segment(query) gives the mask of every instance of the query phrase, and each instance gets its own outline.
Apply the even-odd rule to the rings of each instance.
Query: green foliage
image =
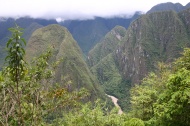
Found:
[[[190,49],[186,48],[183,53],[183,56],[178,59],[173,63],[177,66],[174,66],[174,70],[175,70],[173,74],[170,74],[169,78],[166,85],[166,90],[160,95],[157,103],[155,104],[156,110],[155,112],[157,117],[160,117],[159,120],[161,124],[168,125],[178,126],[179,125],[190,125],[189,121],[190,119],[190,111],[189,107],[190,103],[190,74],[189,63]]]
[[[151,73],[144,79],[143,80],[141,85],[133,87],[131,90],[131,98],[132,110],[130,114],[132,117],[141,118],[142,120],[146,120],[145,124],[148,125],[159,125],[157,126],[163,125],[182,126],[186,126],[190,125],[189,121],[190,119],[190,107],[189,109],[190,103],[190,76],[189,63],[190,49],[186,48],[184,51],[182,56],[176,60],[173,64],[174,64],[172,68],[170,67],[171,70],[167,70],[170,69],[162,64],[164,63],[160,63],[158,68],[159,72],[155,73]]]
[[[144,122],[141,120],[137,118],[133,118],[131,119],[124,124],[127,126],[145,126]]]
[[[154,113],[153,103],[155,103],[157,99],[157,95],[158,95],[157,91],[154,86],[155,86],[155,81],[154,81],[157,76],[155,74],[151,73],[148,77],[144,79],[142,84],[141,85],[137,85],[131,89],[131,99],[132,113],[134,117],[140,118],[144,120],[148,120],[153,117]]]
[[[47,125],[53,121],[56,118],[60,117],[62,112],[67,110],[67,111],[80,106],[80,101],[84,100],[88,96],[88,92],[84,89],[80,89],[76,91],[70,92],[67,87],[62,87],[54,82],[52,78],[54,75],[54,69],[57,63],[49,64],[48,61],[51,56],[51,51],[48,51],[37,58],[36,58],[31,67],[28,66],[27,72],[23,78],[19,81],[20,105],[21,111],[21,115],[19,115],[19,109],[17,98],[16,85],[13,81],[11,81],[9,77],[2,75],[0,77],[1,82],[0,87],[1,94],[0,98],[2,102],[0,102],[1,111],[0,115],[1,125],[30,125],[34,126],[41,125]],[[21,124],[18,123],[19,116],[20,116],[22,120]]]
[[[115,108],[110,111],[109,112],[106,108],[105,110],[105,104],[100,103],[102,102],[97,101],[95,104],[95,105],[90,104],[86,104],[82,106],[82,109],[74,112],[71,112],[64,117],[66,119],[62,119],[61,123],[59,124],[62,124],[66,126],[71,126],[69,125],[76,126],[114,126],[144,126],[144,122],[142,120],[135,118],[130,119],[126,114],[118,115],[118,110]]]
[[[95,105],[90,104],[86,104],[81,107],[83,108],[77,111],[71,112],[63,117],[66,119],[62,119],[62,124],[66,126],[101,126],[126,126],[124,125],[127,120],[129,120],[129,119],[125,114],[119,115],[117,109],[113,109],[110,113],[109,111],[105,109],[105,104],[103,104],[98,101],[96,101]]]
[[[176,74],[171,74],[167,84],[167,87],[165,91],[160,95],[157,103],[155,104],[156,110],[155,112],[157,116],[161,118],[161,123],[165,124],[166,125],[171,125],[175,126],[182,125],[189,125],[190,123],[189,124],[190,116],[189,118],[190,112],[189,106],[190,104],[190,84],[189,86],[190,78],[190,71],[187,70],[183,68],[174,73]]]
[[[7,59],[5,59],[8,64],[7,68],[6,68],[8,72],[9,70],[11,80],[15,82],[17,82],[21,79],[22,79],[23,74],[24,74],[23,72],[25,68],[25,61],[23,59],[25,52],[23,45],[24,47],[26,44],[25,40],[22,37],[21,39],[22,33],[21,31],[24,29],[22,29],[18,26],[17,25],[13,28],[8,29],[12,32],[12,36],[11,37],[8,41],[7,44],[8,54],[6,58]]]
[[[23,124],[23,111],[22,107],[23,105],[21,102],[22,94],[21,89],[23,85],[20,82],[23,78],[25,74],[26,69],[25,62],[23,59],[25,52],[24,47],[22,46],[26,45],[25,39],[21,38],[22,34],[21,30],[23,30],[18,26],[17,25],[13,28],[8,29],[12,32],[12,36],[11,37],[8,41],[7,43],[8,55],[5,60],[8,64],[4,73],[11,81],[9,84],[11,88],[15,89],[14,91],[10,91],[11,94],[14,95],[16,101],[13,102],[11,106],[17,105],[18,106],[18,110],[17,111],[18,115],[16,119],[18,121],[17,125],[19,125],[19,126]],[[6,89],[5,87],[4,96],[4,100],[7,99],[12,98],[11,96],[7,98]],[[9,116],[9,112],[12,111],[12,107],[8,113],[6,113],[6,116]],[[3,107],[8,107],[5,105],[3,105]],[[8,120],[7,119],[5,123],[7,123]]]
[[[158,97],[163,91],[166,87],[166,82],[168,78],[170,71],[169,69],[168,71],[168,66],[162,63],[158,63],[157,68],[157,73],[149,73],[149,75],[143,79],[141,84],[133,87],[130,92],[131,96],[131,108],[132,110],[130,114],[133,117],[139,118],[143,120],[149,120],[154,117],[155,109],[154,105],[156,102],[158,98]]]
[[[177,59],[176,62],[173,63],[176,65],[176,69],[184,68],[188,70],[190,70],[190,49],[189,48],[185,48],[183,53],[182,54],[183,56]]]

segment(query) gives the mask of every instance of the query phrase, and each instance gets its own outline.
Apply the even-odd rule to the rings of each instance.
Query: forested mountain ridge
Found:
[[[127,94],[128,93],[117,93],[120,92],[127,92],[132,84],[133,85],[140,83],[143,78],[151,71],[156,70],[158,62],[171,62],[176,58],[180,56],[180,52],[182,51],[184,47],[190,47],[189,30],[189,15],[190,17],[189,9],[177,13],[173,11],[157,12],[140,16],[140,17],[131,23],[124,36],[121,40],[121,44],[116,48],[110,48],[113,50],[109,50],[110,53],[101,59],[97,61],[98,57],[104,56],[105,52],[97,51],[100,53],[91,53],[101,49],[99,48],[103,47],[98,45],[104,45],[111,42],[106,39],[102,39],[108,41],[102,41],[96,46],[90,51],[88,59],[89,65],[94,73],[97,77],[107,93],[111,93],[120,99],[120,101],[124,102],[123,98],[125,94],[125,99]],[[112,37],[118,38],[113,34],[108,34]],[[122,30],[122,28],[119,29]]]
[[[176,4],[169,2],[165,3],[162,3],[154,6],[146,13],[149,14],[155,12],[167,11],[171,11],[172,10],[178,12],[182,11],[189,8],[190,7],[190,3],[189,3],[184,6],[183,5],[179,3],[174,3]]]
[[[63,85],[67,84],[69,81],[68,87],[71,91],[76,89],[79,90],[80,88],[84,88],[88,89],[91,94],[91,99],[98,98],[96,97],[103,98],[104,96],[103,90],[99,87],[98,83],[88,68],[88,67],[83,58],[83,55],[78,45],[71,35],[67,29],[59,25],[53,25],[49,25],[45,27],[38,29],[34,32],[33,33],[28,42],[26,48],[26,57],[27,61],[29,61],[34,57],[39,55],[45,51],[50,46],[54,47],[53,48],[53,55],[51,60],[53,61],[57,61],[61,60],[59,65],[55,72],[55,81],[60,84]]]

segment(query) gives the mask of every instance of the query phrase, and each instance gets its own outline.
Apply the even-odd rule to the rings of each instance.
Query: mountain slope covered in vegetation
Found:
[[[103,97],[104,95],[103,90],[99,87],[98,83],[88,68],[88,67],[83,58],[83,55],[78,45],[71,35],[67,29],[59,25],[49,25],[49,26],[38,29],[34,32],[29,40],[27,45],[26,48],[26,58],[29,62],[32,58],[39,55],[49,48],[47,47],[53,47],[53,55],[51,60],[54,61],[60,61],[60,63],[57,68],[55,72],[55,81],[63,85],[68,84],[65,86],[68,86],[69,90],[79,89],[83,87],[89,90],[92,98],[98,97],[96,96]]]
[[[143,15],[132,23],[131,24],[125,33],[124,37],[121,38],[121,43],[116,49],[114,44],[110,54],[100,59],[97,58],[103,56],[105,52],[97,51],[99,53],[91,53],[97,50],[101,50],[101,46],[96,46],[90,51],[88,59],[89,65],[105,89],[106,93],[112,92],[112,96],[113,95],[119,98],[122,104],[126,99],[129,94],[128,93],[120,94],[116,92],[122,92],[122,90],[128,91],[132,84],[133,85],[140,83],[143,78],[151,71],[157,70],[157,62],[171,62],[176,58],[180,56],[180,52],[182,51],[184,47],[189,47],[190,45],[188,20],[190,15],[189,10],[186,10],[179,13],[173,11],[159,12]],[[106,43],[113,43],[108,40],[100,42],[99,45],[110,45]],[[117,36],[109,34],[114,38],[117,39]],[[115,90],[110,89],[113,85]],[[126,103],[122,108],[126,107]],[[118,79],[113,79],[115,77]]]

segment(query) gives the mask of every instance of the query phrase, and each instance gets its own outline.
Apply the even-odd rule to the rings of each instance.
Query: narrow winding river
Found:
[[[118,114],[122,114],[124,112],[120,109],[122,108],[118,105],[117,101],[119,100],[115,97],[110,95],[106,95],[112,99],[112,101],[117,108],[119,108]]]

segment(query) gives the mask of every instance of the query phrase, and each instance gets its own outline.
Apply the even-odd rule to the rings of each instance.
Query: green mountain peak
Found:
[[[53,25],[50,25],[36,30],[32,35],[27,45],[26,50],[26,59],[29,60],[33,57],[39,55],[45,51],[50,46],[54,47],[53,48],[53,56],[51,60],[58,60],[63,59],[63,61],[61,62],[56,70],[55,76],[55,80],[61,84],[65,84],[69,81],[72,83],[68,85],[70,90],[73,90],[78,89],[84,87],[90,91],[92,100],[93,99],[98,97],[96,96],[102,97],[104,94],[100,87],[99,87],[98,83],[88,68],[87,65],[84,60],[83,55],[78,45],[69,32],[66,28],[56,24]]]

